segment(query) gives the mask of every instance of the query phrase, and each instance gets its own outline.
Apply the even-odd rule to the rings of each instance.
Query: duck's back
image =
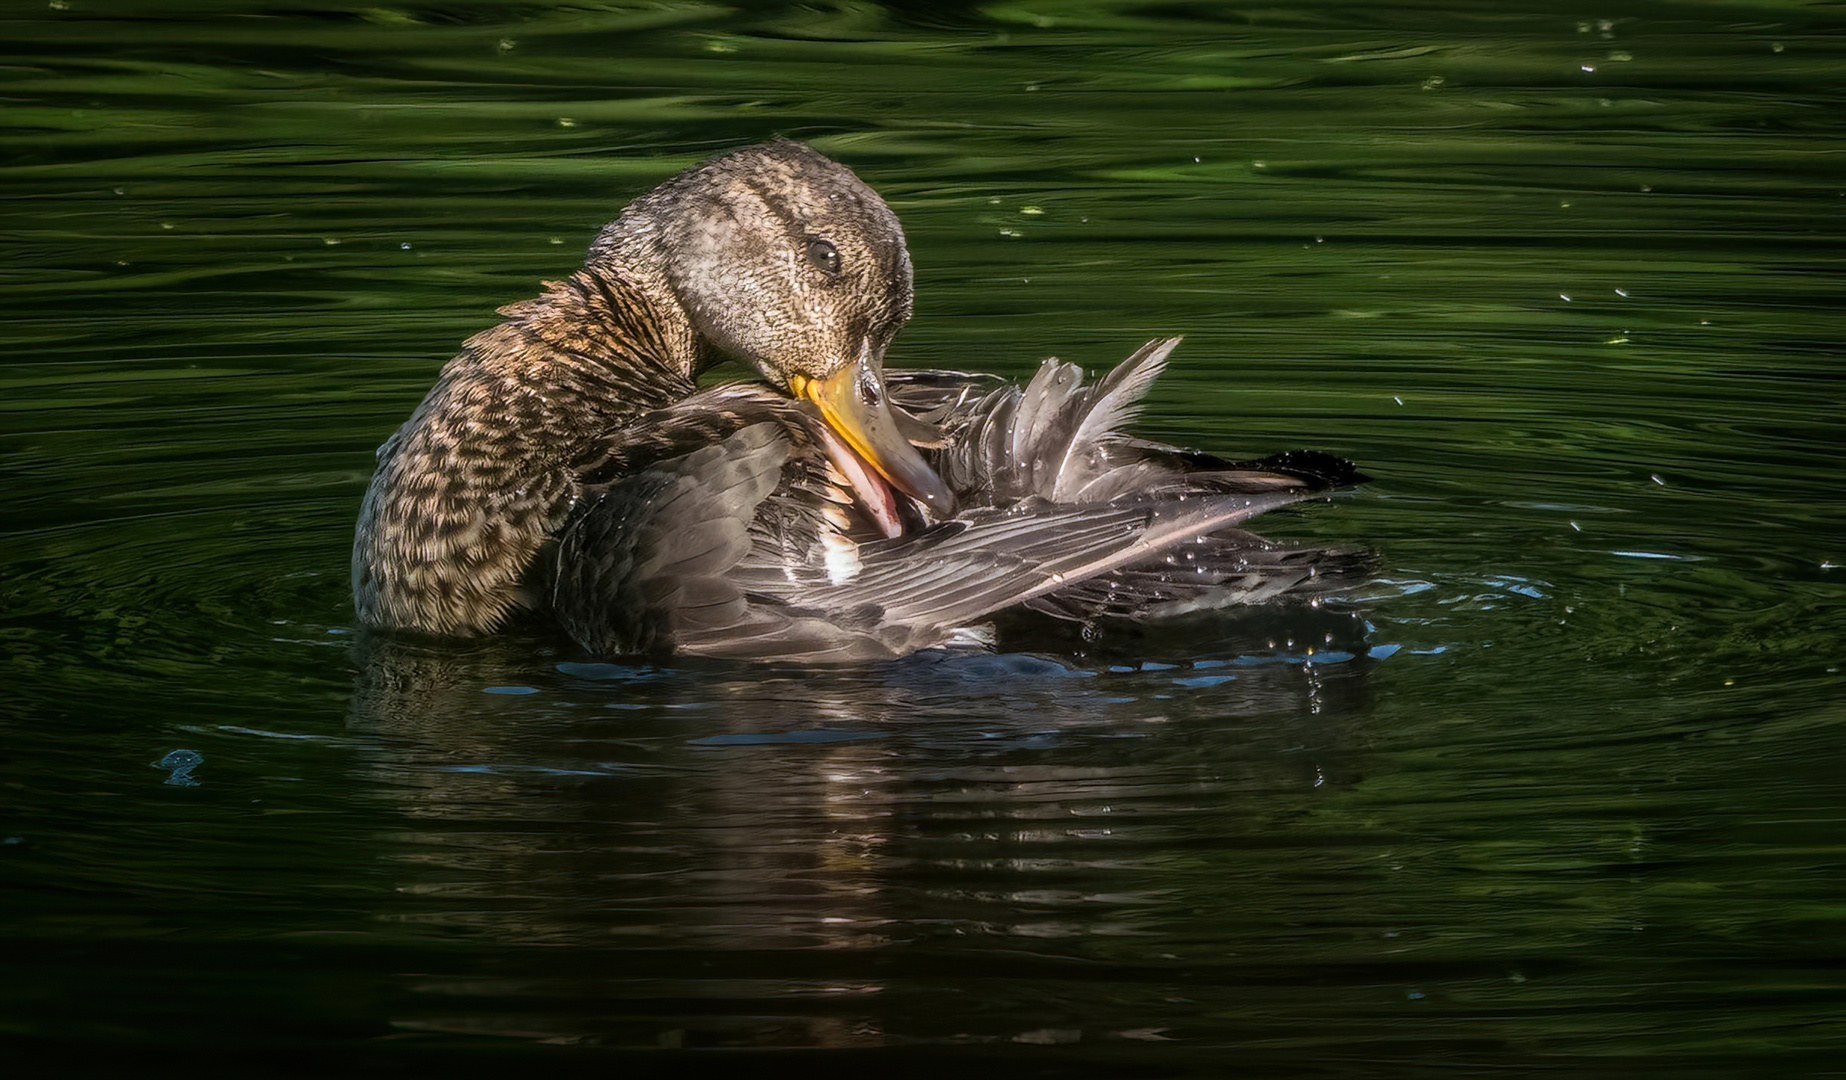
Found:
[[[1085,386],[1075,366],[1048,361],[1024,388],[961,372],[889,372],[893,397],[941,429],[940,446],[929,455],[964,507],[955,517],[885,539],[854,503],[851,485],[828,459],[812,414],[777,394],[741,387],[709,391],[640,419],[608,448],[607,480],[587,492],[561,535],[550,600],[560,622],[583,646],[602,654],[678,651],[735,658],[828,661],[889,657],[959,639],[964,628],[1006,608],[1024,607],[1064,619],[1148,618],[1214,604],[1247,603],[1339,587],[1363,571],[1365,556],[1347,549],[1283,547],[1238,530],[1238,522],[1363,478],[1337,457],[1306,452],[1242,464],[1131,438],[1122,429],[1175,342],[1153,342],[1097,383]]]

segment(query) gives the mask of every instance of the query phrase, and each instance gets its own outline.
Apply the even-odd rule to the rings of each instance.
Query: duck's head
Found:
[[[900,224],[885,202],[850,170],[798,142],[779,140],[731,151],[679,175],[623,212],[630,223],[643,216],[650,246],[693,329],[719,351],[751,364],[774,386],[814,404],[835,436],[893,485],[943,517],[953,512],[954,497],[905,436],[921,427],[888,404],[883,371],[884,352],[912,311],[913,273]]]

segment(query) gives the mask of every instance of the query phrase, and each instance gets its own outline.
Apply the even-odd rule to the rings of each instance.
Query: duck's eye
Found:
[[[825,239],[813,238],[808,240],[805,249],[808,260],[817,268],[830,275],[839,273],[841,266],[841,257],[835,245]]]
[[[863,402],[868,406],[875,408],[882,404],[882,396],[881,387],[877,378],[871,371],[861,366],[859,374],[859,382],[858,389]]]

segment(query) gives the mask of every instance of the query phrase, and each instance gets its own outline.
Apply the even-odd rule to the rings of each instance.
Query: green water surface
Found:
[[[247,0],[56,0],[0,6],[0,739],[0,1051],[38,1075],[692,1074],[789,1069],[896,1076],[1830,1076],[1846,1072],[1846,515],[1840,373],[1846,314],[1846,7],[1793,0],[1578,3],[669,3],[288,5]],[[835,670],[613,664],[517,634],[461,646],[373,642],[355,632],[346,588],[351,527],[376,446],[404,419],[461,340],[569,269],[625,201],[706,154],[778,134],[809,140],[882,191],[904,221],[918,272],[918,308],[890,363],[1026,373],[1048,353],[1102,368],[1157,333],[1187,335],[1141,424],[1153,436],[1241,457],[1306,446],[1349,456],[1376,480],[1359,494],[1266,521],[1270,536],[1369,544],[1381,575],[1343,603],[1085,635],[1025,630],[1002,653]]]

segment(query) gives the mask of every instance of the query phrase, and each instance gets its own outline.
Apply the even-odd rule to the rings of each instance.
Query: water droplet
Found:
[[[169,785],[191,787],[200,786],[200,782],[190,775],[204,760],[202,755],[189,749],[176,749],[163,756],[158,762],[154,763],[154,767],[167,770],[171,773],[164,782]]]

